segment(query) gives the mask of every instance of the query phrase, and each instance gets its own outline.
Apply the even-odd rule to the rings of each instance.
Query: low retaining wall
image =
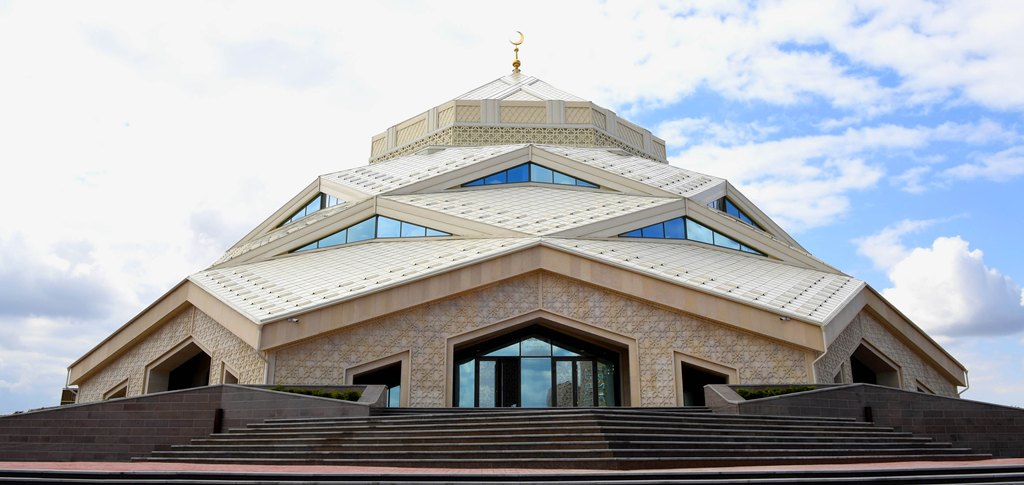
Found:
[[[193,438],[203,437],[220,429],[240,427],[269,418],[367,416],[371,407],[383,398],[383,386],[368,386],[359,403],[287,393],[240,385],[217,385],[90,403],[70,405],[0,417],[0,460],[13,461],[126,461],[133,457],[145,455],[158,448],[165,448],[175,444],[186,444]],[[363,399],[373,399],[372,404]]]
[[[871,420],[876,424],[954,444],[1002,458],[1024,457],[1024,409],[956,398],[952,398],[867,384],[850,384],[746,401],[732,390],[744,386],[710,385],[705,387],[706,404],[716,413],[855,418],[862,421]]]

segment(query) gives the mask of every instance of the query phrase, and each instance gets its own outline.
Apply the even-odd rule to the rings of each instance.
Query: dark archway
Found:
[[[853,382],[860,383],[874,384],[896,388],[901,388],[898,368],[891,361],[875,350],[862,343],[853,353],[850,358],[850,362]]]
[[[208,385],[210,380],[211,360],[210,355],[194,342],[188,342],[170,355],[150,367],[148,371],[146,393],[178,390],[204,386]]]
[[[401,386],[402,364],[400,361],[392,364],[354,375],[351,382],[355,385],[384,385],[388,387],[388,394],[387,405],[390,407],[399,407],[401,400]]]
[[[704,386],[711,384],[728,384],[728,376],[683,362],[681,364],[682,382],[683,406],[705,406]]]

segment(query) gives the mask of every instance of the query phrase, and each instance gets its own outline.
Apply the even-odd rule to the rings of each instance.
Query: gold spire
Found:
[[[514,49],[515,57],[514,61],[512,62],[513,70],[513,74],[517,74],[521,71],[519,70],[521,64],[518,58],[519,47],[523,42],[525,37],[521,31],[515,31],[519,35],[519,39],[510,41],[515,47]]]

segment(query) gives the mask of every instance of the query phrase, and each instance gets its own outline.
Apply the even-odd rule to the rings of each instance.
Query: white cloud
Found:
[[[921,221],[905,220],[876,234],[857,240],[858,252],[870,258],[877,267],[885,269],[892,286],[881,291],[885,297],[929,333],[948,336],[967,335],[1004,335],[1024,331],[1024,290],[1011,278],[985,264],[982,250],[969,248],[969,243],[958,236],[936,238],[929,247],[906,248],[901,238],[908,233],[933,225],[937,220]]]
[[[857,246],[858,253],[869,258],[877,269],[888,270],[910,255],[911,249],[902,244],[902,236],[931,226],[942,221],[934,219],[932,220],[904,220],[894,225],[885,228],[878,233],[854,241]]]
[[[903,191],[914,194],[921,194],[928,190],[928,185],[923,181],[924,177],[932,172],[931,167],[925,166],[917,166],[909,169],[898,175],[893,176],[891,180],[894,184],[898,185]]]
[[[1024,174],[1024,146],[1015,146],[994,154],[983,156],[979,163],[961,164],[943,171],[944,176],[955,179],[973,179],[982,178],[994,181],[1004,181]]]

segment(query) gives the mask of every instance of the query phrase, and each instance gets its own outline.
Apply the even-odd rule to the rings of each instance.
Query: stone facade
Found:
[[[210,384],[220,384],[222,363],[237,373],[239,383],[259,384],[265,381],[265,360],[254,349],[203,312],[190,306],[173,317],[154,332],[80,385],[78,402],[88,402],[102,400],[105,392],[128,379],[127,396],[135,396],[143,393],[147,365],[190,337],[199,345],[211,352]]]
[[[640,402],[633,405],[650,406],[676,406],[674,353],[678,352],[736,368],[741,382],[784,383],[810,381],[807,351],[684,314],[678,313],[557,275],[539,272],[379,319],[282,349],[275,353],[274,382],[285,384],[344,384],[345,369],[403,352],[410,351],[411,388],[409,392],[409,405],[413,407],[443,407],[445,402],[445,378],[451,370],[446,368],[446,346],[449,338],[540,309],[635,339],[638,345],[639,375]]]
[[[833,383],[836,375],[841,372],[840,383],[852,383],[853,379],[849,358],[864,340],[899,366],[902,388],[906,390],[916,390],[918,381],[939,396],[957,397],[957,387],[944,377],[909,347],[897,338],[871,314],[862,310],[847,327],[829,346],[826,354],[816,362],[814,368],[819,383]]]

